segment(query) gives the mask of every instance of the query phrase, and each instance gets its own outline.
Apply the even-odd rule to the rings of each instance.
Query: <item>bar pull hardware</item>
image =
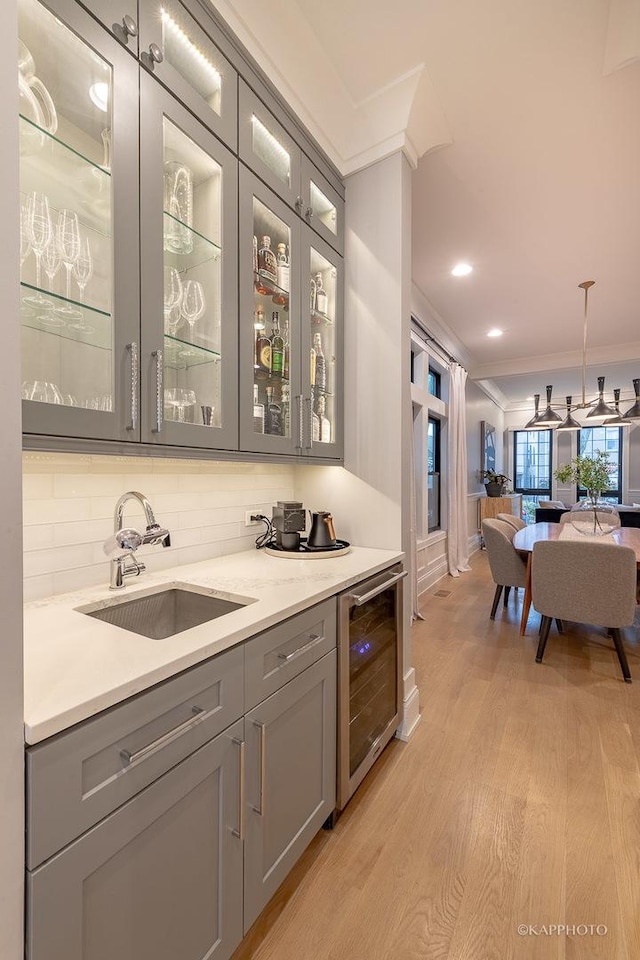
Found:
[[[232,835],[236,837],[240,840],[244,840],[244,817],[245,795],[245,753],[246,741],[233,737],[232,742],[240,748],[239,759],[239,801],[238,824],[238,829],[232,828]]]
[[[408,572],[404,571],[394,575],[365,594],[364,595],[350,594],[350,599],[354,602],[356,606],[360,606],[372,599],[407,576]]]
[[[205,713],[205,709],[194,705],[191,709],[193,716],[184,721],[174,728],[133,753],[125,749],[120,750],[120,755],[125,764],[129,766],[144,758],[169,743],[192,727],[196,725]]]
[[[297,405],[298,417],[298,434],[297,441],[295,445],[296,449],[302,450],[303,446],[304,428],[303,412],[302,403],[303,399],[302,395],[296,395],[295,400]]]
[[[307,642],[293,651],[287,654],[281,653],[278,654],[278,658],[288,663],[310,649],[324,639],[324,635],[310,634]]]
[[[308,434],[305,446],[306,450],[312,449],[313,445],[313,426],[312,403],[311,397],[309,397],[304,399],[305,406],[307,407]]]
[[[266,724],[254,720],[254,726],[258,727],[260,731],[260,771],[259,794],[259,806],[253,806],[253,810],[260,816],[264,816],[264,791],[266,775]]]
[[[163,353],[162,348],[152,352],[152,356],[155,360],[156,366],[156,425],[153,429],[153,432],[158,433],[162,432],[164,416],[164,403],[163,380],[164,371],[163,362]]]
[[[132,341],[131,343],[127,344],[127,348],[130,353],[130,421],[126,429],[132,431],[136,430],[138,425],[138,345],[136,341]]]

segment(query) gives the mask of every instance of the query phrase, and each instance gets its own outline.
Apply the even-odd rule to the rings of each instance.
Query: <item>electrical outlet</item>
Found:
[[[261,521],[253,518],[260,512],[258,508],[254,508],[245,512],[245,526],[253,526],[260,525]]]

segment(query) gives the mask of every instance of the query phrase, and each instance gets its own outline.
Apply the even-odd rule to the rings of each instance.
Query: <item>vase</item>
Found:
[[[493,498],[499,497],[503,494],[504,485],[499,483],[493,482],[489,482],[485,483],[486,496]]]
[[[602,536],[610,533],[620,525],[618,512],[612,504],[599,499],[599,494],[591,494],[585,499],[580,501],[571,508],[569,521],[576,530],[586,536]]]

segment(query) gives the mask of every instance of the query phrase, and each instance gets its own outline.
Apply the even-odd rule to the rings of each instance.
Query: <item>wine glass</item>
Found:
[[[195,408],[197,398],[195,391],[189,389],[179,388],[170,388],[165,390],[164,394],[165,402],[169,406],[175,408],[178,414],[178,418],[179,422],[185,422],[185,412],[186,408],[192,406]]]
[[[41,261],[44,250],[52,240],[53,228],[48,198],[45,194],[33,192],[28,195],[26,204],[25,221],[26,235],[36,259],[36,291],[23,298],[23,302],[41,309],[51,306],[51,301],[42,295],[40,291],[41,281]]]
[[[81,241],[79,223],[77,215],[74,211],[64,208],[59,211],[56,229],[56,239],[60,255],[66,271],[66,300],[70,301],[71,287],[71,277],[73,266],[80,255]],[[77,319],[82,317],[81,312],[67,304],[63,306],[56,307],[54,311],[65,319]]]
[[[80,300],[84,302],[84,293],[86,286],[93,275],[93,260],[88,235],[80,236],[80,251],[72,266],[72,272],[80,291]],[[87,333],[93,332],[94,328],[85,322],[84,314],[80,313],[79,317],[72,320],[69,324],[70,328]]]
[[[54,237],[51,240],[47,245],[43,253],[42,263],[48,279],[49,290],[53,291],[53,281],[62,263],[60,253]],[[51,326],[63,326],[66,321],[54,311],[39,315],[37,319],[44,324]]]
[[[183,298],[183,285],[178,270],[174,267],[165,265],[164,270],[164,307],[165,331],[174,336],[183,319],[180,309],[180,305]]]
[[[182,315],[189,325],[190,330],[189,337],[193,343],[193,338],[195,325],[205,312],[206,308],[206,304],[203,287],[201,281],[187,280],[183,286],[183,294],[181,306],[181,311]],[[181,352],[181,356],[190,356],[195,355],[193,351],[187,349]]]

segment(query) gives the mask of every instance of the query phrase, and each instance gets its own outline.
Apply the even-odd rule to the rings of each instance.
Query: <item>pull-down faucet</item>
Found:
[[[125,577],[138,576],[145,568],[144,563],[135,559],[134,552],[143,544],[160,544],[164,547],[170,547],[170,532],[157,523],[150,503],[144,495],[136,491],[128,491],[118,499],[114,512],[114,534],[104,542],[104,551],[110,558],[110,589],[123,589]],[[123,513],[125,504],[132,499],[138,501],[144,510],[147,526],[143,534],[132,528],[123,528]]]

